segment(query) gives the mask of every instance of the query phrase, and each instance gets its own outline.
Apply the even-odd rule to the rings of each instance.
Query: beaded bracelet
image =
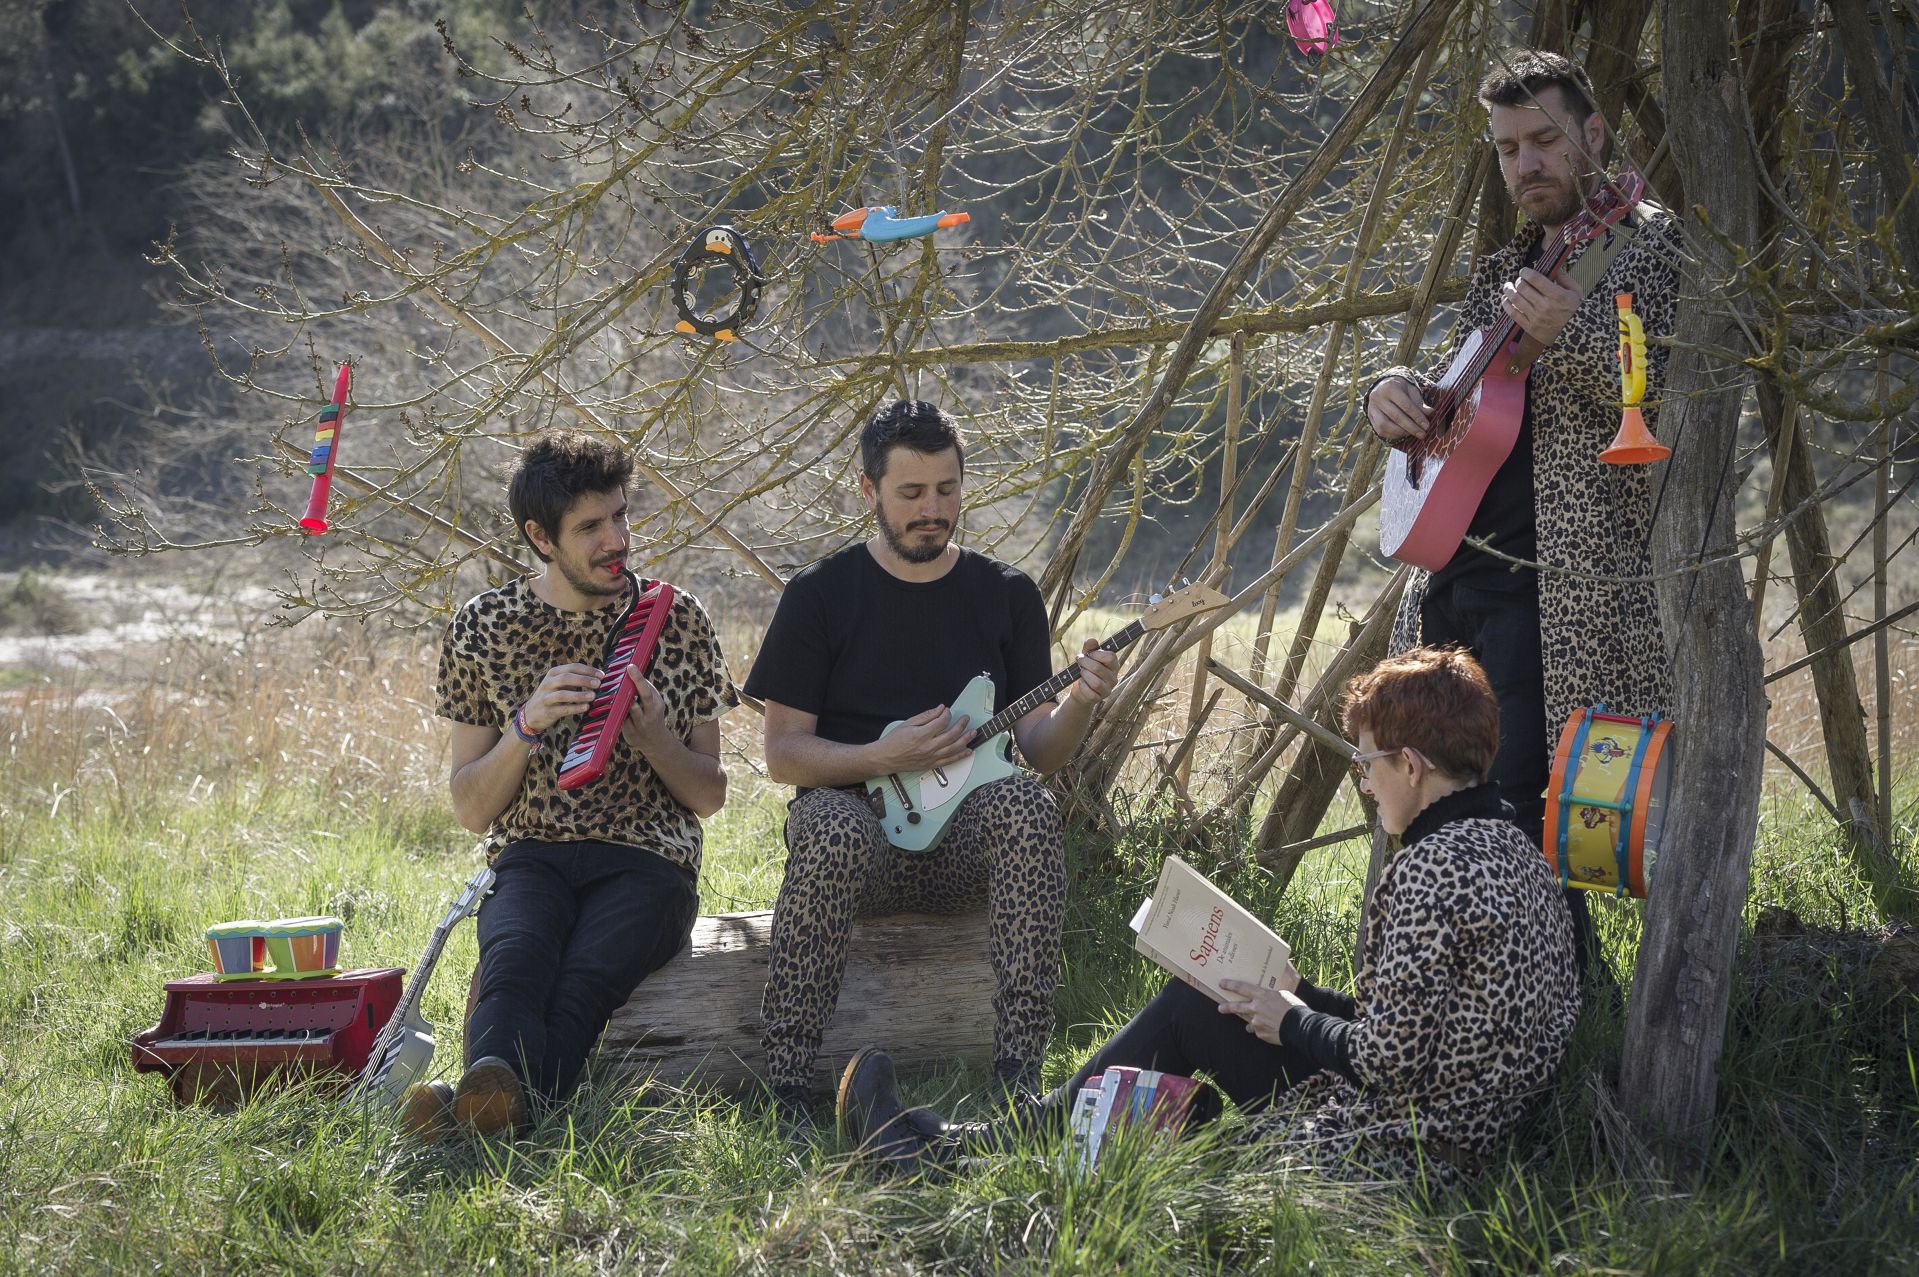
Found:
[[[523,743],[528,745],[536,752],[543,747],[543,739],[538,735],[530,732],[526,727],[523,717],[524,705],[516,708],[511,718],[510,723],[513,732]]]

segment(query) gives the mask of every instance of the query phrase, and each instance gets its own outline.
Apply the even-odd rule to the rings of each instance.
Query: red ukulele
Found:
[[[1431,411],[1431,427],[1425,436],[1389,453],[1380,507],[1380,548],[1385,555],[1435,572],[1454,556],[1494,475],[1511,453],[1522,425],[1529,367],[1509,372],[1522,332],[1510,316],[1502,314],[1495,326],[1470,333],[1440,383],[1424,393]],[[1599,193],[1544,246],[1534,268],[1548,276],[1559,270],[1574,250],[1620,221],[1643,196],[1643,178],[1630,171],[1603,184]]]

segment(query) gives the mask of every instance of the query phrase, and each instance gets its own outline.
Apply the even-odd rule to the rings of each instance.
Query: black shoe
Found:
[[[997,1060],[994,1065],[994,1074],[1005,1104],[1016,1111],[1021,1111],[1037,1103],[1041,1094],[1041,1061]]]
[[[817,1129],[814,1115],[816,1098],[810,1085],[805,1083],[770,1083],[768,1087],[770,1106],[781,1134],[788,1140],[797,1142],[811,1139]]]
[[[856,1052],[843,1071],[837,1095],[836,1109],[842,1131],[855,1146],[858,1154],[889,1170],[904,1172],[918,1169],[925,1142],[900,1100],[894,1067],[889,1055],[881,1049],[868,1047]],[[930,1109],[913,1111],[937,1119]]]

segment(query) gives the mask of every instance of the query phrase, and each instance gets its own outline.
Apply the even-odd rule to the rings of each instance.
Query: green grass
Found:
[[[1698,1185],[1652,1183],[1608,1141],[1602,1082],[1617,1056],[1620,1023],[1604,1010],[1583,1021],[1556,1104],[1486,1177],[1462,1188],[1346,1185],[1263,1166],[1232,1144],[1230,1127],[1172,1147],[1127,1149],[1089,1183],[1041,1148],[932,1184],[877,1183],[831,1138],[796,1151],[749,1105],[597,1072],[574,1107],[518,1143],[417,1145],[308,1089],[273,1093],[229,1114],[175,1107],[157,1076],[132,1073],[126,1041],[158,1016],[162,980],[204,968],[203,926],[230,917],[331,911],[346,917],[349,961],[409,965],[472,862],[442,798],[444,761],[426,714],[418,657],[375,649],[335,652],[335,681],[291,678],[306,657],[262,641],[246,649],[175,653],[147,698],[127,697],[107,716],[56,686],[0,707],[0,1269],[24,1272],[709,1272],[1834,1273],[1909,1272],[1919,1261],[1919,1091],[1903,1004],[1874,1001],[1856,966],[1742,966],[1724,1066],[1714,1155]],[[1082,832],[1071,843],[1074,883],[1050,1080],[1064,1075],[1159,982],[1125,945],[1125,917],[1156,873],[1162,831],[1144,819],[1116,846]],[[1826,926],[1873,920],[1848,864],[1795,794],[1779,793],[1764,809],[1750,908],[1781,903]],[[1295,941],[1301,967],[1324,981],[1346,982],[1363,848],[1317,852],[1284,897],[1255,870],[1235,872],[1227,885]],[[778,888],[781,798],[737,762],[735,802],[709,828],[703,909],[766,907]],[[474,953],[472,927],[461,928],[425,1001],[429,1020],[455,1026]],[[1602,905],[1603,932],[1616,964],[1630,964],[1637,908]],[[953,1072],[912,1082],[916,1099],[962,1094],[982,1079]],[[459,1054],[449,1031],[440,1064]]]

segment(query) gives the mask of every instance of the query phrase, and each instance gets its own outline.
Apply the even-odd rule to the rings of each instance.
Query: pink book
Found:
[[[1153,1130],[1168,1129],[1177,1132],[1183,1129],[1198,1085],[1193,1078],[1171,1074],[1163,1074],[1156,1089],[1152,1115]]]

